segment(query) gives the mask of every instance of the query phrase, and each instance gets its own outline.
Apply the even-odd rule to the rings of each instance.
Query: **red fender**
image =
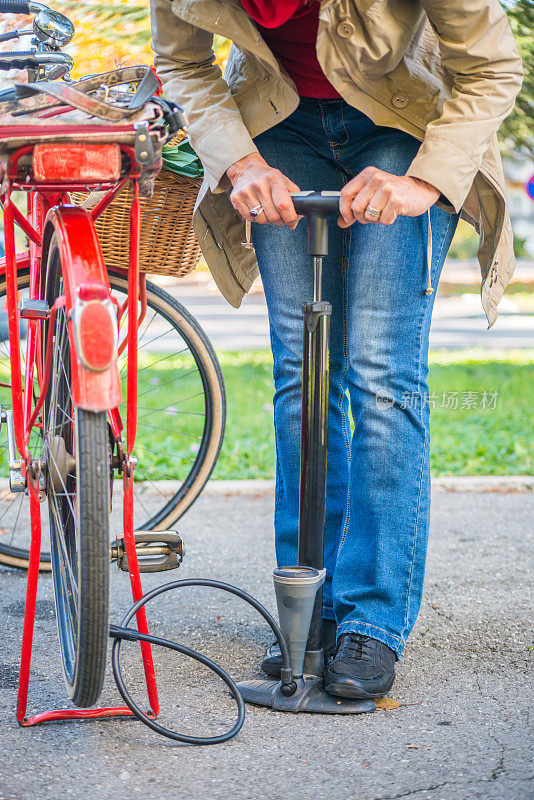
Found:
[[[92,219],[86,210],[78,206],[62,206],[49,209],[45,221],[43,243],[43,265],[46,265],[52,236],[55,232],[60,254],[70,341],[72,393],[75,406],[95,412],[109,410],[119,405],[122,398],[116,346],[118,333],[115,307],[111,305],[111,291],[99,241]],[[85,320],[82,331],[81,320],[85,306],[91,306],[91,314],[85,315],[94,319]],[[99,341],[107,355],[102,361]],[[97,358],[89,359],[86,352],[96,353]],[[95,328],[95,321],[102,327]]]

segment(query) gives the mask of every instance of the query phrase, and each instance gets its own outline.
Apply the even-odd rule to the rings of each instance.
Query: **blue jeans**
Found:
[[[324,618],[337,620],[337,633],[358,632],[382,641],[400,655],[420,609],[425,566],[430,512],[429,427],[427,373],[428,337],[435,294],[426,295],[428,216],[398,218],[392,226],[357,223],[345,231],[330,220],[330,252],[323,266],[323,298],[331,302],[329,421],[325,555]],[[302,304],[312,299],[312,269],[306,246],[306,223],[302,220],[295,231],[271,225],[251,226],[268,307],[275,382],[274,413],[277,460],[275,512],[276,557],[279,566],[297,564],[301,404]],[[375,126],[370,119],[343,101],[303,98],[297,110],[288,118],[254,139],[259,151],[270,165],[279,169],[302,189],[337,190],[368,165],[402,176],[418,150],[418,140],[395,129]],[[457,224],[457,216],[434,206],[431,210],[433,249],[431,276],[435,288]]]

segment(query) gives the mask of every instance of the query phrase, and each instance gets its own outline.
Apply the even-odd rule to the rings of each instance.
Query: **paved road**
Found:
[[[469,262],[465,265],[447,264],[444,270],[443,287],[438,294],[435,304],[430,339],[431,349],[477,347],[494,349],[505,348],[522,348],[534,346],[534,314],[532,310],[526,311],[505,295],[499,306],[499,318],[491,330],[487,331],[487,322],[479,298],[479,269]],[[194,273],[186,279],[172,283],[167,281],[165,288],[177,297],[200,322],[216,348],[220,350],[238,350],[270,347],[267,314],[264,296],[259,283],[255,285],[254,289],[244,300],[240,309],[233,309],[222,297],[207,273]],[[518,267],[517,276],[523,280],[533,280],[534,267],[530,265],[526,267]],[[469,293],[449,295],[453,283],[471,284]],[[510,286],[509,295],[514,288]]]
[[[3,638],[0,662],[0,800],[62,800],[66,797],[105,800],[186,798],[190,800],[381,800],[526,800],[533,797],[531,728],[532,682],[528,662],[533,651],[528,579],[532,564],[533,494],[434,493],[431,548],[422,610],[390,696],[402,704],[398,709],[355,718],[278,715],[263,709],[250,709],[243,730],[233,742],[209,748],[182,747],[161,739],[135,721],[56,724],[21,730],[14,721],[17,664],[23,608],[24,575],[1,569]],[[273,595],[269,575],[272,564],[272,493],[249,497],[204,495],[179,526],[189,546],[179,577],[204,575],[224,579],[246,588],[273,609]],[[263,648],[270,638],[262,622],[235,600],[200,590],[164,598],[150,613],[152,629],[212,654],[237,677],[253,676]],[[232,705],[222,688],[187,662],[172,658],[157,661],[166,723],[173,719],[184,730],[219,730],[231,721]],[[50,577],[44,578],[40,585],[31,696],[33,710],[66,703],[57,660]],[[119,621],[128,604],[127,575],[113,573],[113,621]],[[116,704],[117,696],[109,677],[102,700]],[[145,576],[145,588],[179,575]],[[138,669],[128,673],[132,687],[141,686]],[[136,666],[135,653],[125,653],[129,665]]]

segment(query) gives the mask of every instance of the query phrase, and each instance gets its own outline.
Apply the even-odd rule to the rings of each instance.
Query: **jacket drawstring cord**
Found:
[[[430,215],[430,209],[428,209],[428,227],[427,250],[427,285],[425,293],[428,296],[432,294],[434,290],[432,286],[431,279],[432,257],[432,233]]]

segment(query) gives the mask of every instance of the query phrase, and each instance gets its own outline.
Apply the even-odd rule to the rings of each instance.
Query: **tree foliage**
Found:
[[[115,68],[118,65],[131,65],[139,63],[147,63],[152,64],[154,55],[151,46],[149,0],[68,0],[55,0],[54,7],[68,15],[76,25],[76,37],[69,49],[75,60],[74,77]],[[227,56],[229,43],[221,37],[216,37],[215,46],[217,62],[221,64]]]
[[[523,61],[524,73],[523,85],[517,98],[514,110],[501,127],[501,139],[503,152],[508,155],[522,151],[534,156],[534,2],[530,0],[518,0],[513,4],[506,7],[518,50]]]
[[[78,78],[84,75],[113,69],[119,66],[154,62],[150,42],[149,0],[55,0],[54,7],[71,18],[76,28],[75,38],[69,50],[75,61],[74,77]]]

